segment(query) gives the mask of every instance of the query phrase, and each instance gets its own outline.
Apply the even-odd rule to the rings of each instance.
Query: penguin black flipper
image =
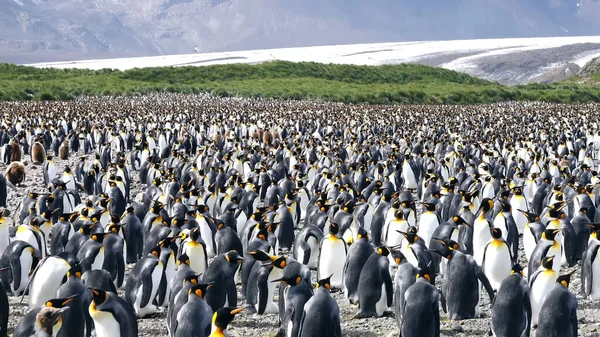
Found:
[[[383,281],[386,288],[387,302],[387,307],[392,307],[393,303],[393,297],[394,293],[393,284],[390,273],[384,270],[382,273]]]
[[[301,262],[305,265],[309,265],[308,264],[310,260],[311,253],[311,249],[307,242],[306,241],[302,241],[300,244],[301,249],[302,247],[303,254]],[[346,259],[346,265],[344,268],[344,273],[345,275],[345,270],[347,266],[348,261]]]
[[[595,247],[591,247],[587,252],[582,264],[582,292],[586,297],[590,295],[592,291],[593,279],[593,272],[592,267],[595,260],[599,251],[600,245],[595,245]],[[586,258],[588,254],[591,258]]]
[[[18,287],[20,285],[22,272],[21,269],[20,256],[15,256],[13,255],[11,260],[10,263],[11,272],[7,274],[11,275],[10,279],[10,283],[7,285],[13,284]],[[26,288],[25,291],[27,290]]]
[[[261,267],[262,269],[259,274],[257,281],[258,293],[259,294],[258,299],[258,314],[260,315],[264,314],[266,307],[268,299],[268,283],[267,279],[270,272],[273,267]],[[256,262],[259,263],[261,262]]]
[[[147,306],[148,304],[152,299],[150,298],[152,290],[152,275],[153,274],[149,273],[143,277],[141,281],[142,281],[142,296],[140,304],[140,307],[143,308]],[[149,269],[147,270],[154,270],[154,269],[159,262],[160,261],[156,260],[152,267],[148,267]]]

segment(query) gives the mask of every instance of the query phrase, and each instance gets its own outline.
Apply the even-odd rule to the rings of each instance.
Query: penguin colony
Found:
[[[508,336],[581,336],[577,314],[578,301],[600,301],[600,229],[598,161],[600,154],[600,135],[595,106],[566,106],[514,103],[475,107],[399,107],[349,106],[331,103],[220,99],[207,96],[154,95],[136,98],[99,98],[67,103],[1,103],[0,107],[5,113],[0,132],[0,156],[6,168],[0,179],[0,337],[59,336],[131,337],[141,335],[137,325],[158,315],[169,336],[226,336],[229,332],[257,336],[234,322],[241,315],[252,315],[259,322],[274,316],[276,323],[268,334],[282,336],[344,336],[348,320],[395,318],[385,329],[401,336],[439,336],[445,317],[452,321],[480,318],[485,309],[486,331],[479,335]],[[17,302],[24,301],[29,309],[14,327],[7,322]],[[27,179],[36,169],[44,174],[37,187]],[[350,306],[354,316],[343,319],[340,308]],[[78,158],[72,167],[54,161]],[[578,298],[569,287],[571,282],[580,284]]]

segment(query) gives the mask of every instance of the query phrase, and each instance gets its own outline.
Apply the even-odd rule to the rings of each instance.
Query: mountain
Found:
[[[325,0],[303,0],[299,1],[279,0],[0,0],[0,62],[24,63],[95,58],[127,57],[222,51],[373,42],[511,37],[600,35],[600,3],[596,0]]]

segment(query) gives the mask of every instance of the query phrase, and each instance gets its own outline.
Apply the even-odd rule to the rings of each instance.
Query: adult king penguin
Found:
[[[529,295],[529,287],[524,277],[522,268],[519,264],[515,264],[511,271],[511,275],[504,279],[501,284],[492,303],[491,330],[493,337],[529,336],[531,323],[531,305]]]
[[[553,287],[548,293],[543,303],[539,316],[538,328],[535,336],[556,337],[574,337],[578,336],[578,330],[577,309],[578,305],[576,297],[568,289],[571,274],[567,274],[558,277]]]
[[[337,237],[339,230],[338,224],[332,222],[329,227],[330,234],[324,237],[319,248],[320,253],[318,265],[318,278],[326,277],[330,277],[331,286],[336,289],[341,289],[343,286],[343,272],[347,254],[347,247],[345,241]]]

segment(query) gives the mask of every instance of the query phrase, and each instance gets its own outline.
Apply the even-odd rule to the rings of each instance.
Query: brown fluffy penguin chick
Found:
[[[59,148],[59,158],[62,160],[68,160],[69,156],[69,145],[67,141],[65,140]]]
[[[22,149],[20,145],[16,140],[12,140],[10,143],[11,151],[11,162],[20,162],[22,158]]]
[[[263,133],[263,143],[269,146],[270,146],[273,140],[273,137],[269,130],[265,130]]]
[[[12,162],[7,168],[5,174],[5,178],[11,183],[16,186],[17,185],[22,183],[25,179],[25,166],[23,163],[19,162]]]
[[[46,158],[46,153],[44,145],[41,142],[37,141],[32,145],[31,152],[31,159],[34,164],[42,164],[45,162]]]
[[[44,307],[36,316],[36,320],[34,328],[34,335],[31,337],[51,337],[55,336],[55,332],[58,332],[62,326],[62,317],[63,313],[70,309],[68,307],[60,308],[48,307]]]

